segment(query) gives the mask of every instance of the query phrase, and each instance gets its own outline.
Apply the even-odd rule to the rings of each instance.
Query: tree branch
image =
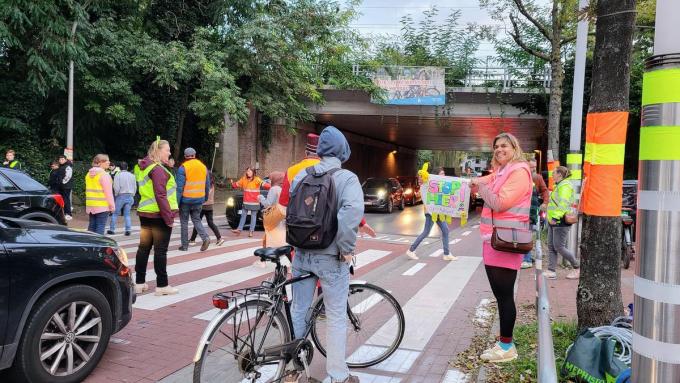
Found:
[[[536,57],[544,60],[549,62],[550,58],[547,54],[539,50],[531,48],[527,45],[521,40],[520,35],[519,29],[515,19],[511,14],[510,19],[513,26],[514,33],[510,33],[510,35],[518,46],[524,50],[528,53]]]
[[[575,40],[576,40],[577,36],[575,35],[573,35],[562,39],[560,42],[560,46],[570,43]],[[586,35],[589,36],[595,36],[595,32],[590,32]]]
[[[520,13],[536,27],[542,35],[546,37],[549,41],[553,41],[551,31],[546,26],[542,24],[530,14],[527,10],[524,5],[523,0],[513,0],[517,7]]]

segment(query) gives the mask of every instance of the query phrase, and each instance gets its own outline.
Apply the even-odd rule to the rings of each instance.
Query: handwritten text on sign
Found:
[[[430,175],[426,185],[424,202],[427,212],[434,214],[440,214],[453,217],[460,217],[462,213],[467,212],[469,204],[470,188],[469,179],[454,177]]]

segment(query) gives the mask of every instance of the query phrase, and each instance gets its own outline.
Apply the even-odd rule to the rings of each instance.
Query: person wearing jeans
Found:
[[[258,199],[260,194],[260,187],[267,189],[271,186],[268,184],[263,184],[263,180],[256,175],[255,169],[248,167],[245,171],[243,177],[237,182],[231,182],[233,189],[241,188],[243,191],[243,206],[241,210],[241,216],[237,230],[232,228],[232,232],[237,235],[243,230],[247,216],[251,216],[250,223],[249,237],[252,237],[255,229],[257,214],[260,209],[260,203]]]
[[[105,230],[106,223],[109,213],[115,210],[115,205],[112,187],[112,181],[110,177],[105,171],[109,163],[109,157],[105,154],[98,154],[93,158],[92,167],[85,177],[86,197],[86,212],[89,218],[88,230],[103,235]]]
[[[348,300],[349,278],[349,264],[353,259],[359,225],[364,212],[363,193],[357,176],[348,170],[342,169],[332,174],[337,200],[337,234],[327,249],[306,249],[296,248],[292,266],[293,277],[312,271],[317,276],[298,283],[293,284],[293,298],[291,314],[295,338],[303,336],[309,323],[307,320],[318,280],[323,288],[325,311],[327,322],[326,334],[327,344],[326,370],[331,383],[360,383],[356,376],[350,375],[346,360],[347,316],[346,310]],[[332,169],[341,168],[341,164],[348,160],[351,152],[349,145],[343,134],[335,128],[329,126],[320,133],[317,153],[322,159],[314,168],[316,173],[326,172]],[[294,191],[296,186],[307,176],[307,172],[299,172],[292,180],[289,191]],[[297,382],[300,374],[296,372],[286,377],[285,382]],[[297,196],[291,192],[291,201]]]
[[[415,252],[415,251],[420,244],[429,234],[434,224],[431,214],[426,212],[425,215],[425,226],[421,234],[416,239],[405,254],[410,258],[415,260],[419,259]],[[443,259],[449,261],[457,260],[457,257],[450,255],[449,248],[449,229],[447,223],[438,219],[437,224],[441,232],[443,254]],[[437,173],[441,176],[445,175],[444,168],[439,168]],[[423,180],[421,178],[421,184],[424,184]]]
[[[548,241],[549,263],[548,270],[543,274],[549,279],[556,279],[557,261],[558,252],[567,261],[571,264],[574,270],[565,277],[568,279],[579,279],[580,275],[579,268],[579,263],[574,254],[568,247],[567,244],[571,228],[564,220],[564,216],[571,211],[572,206],[574,199],[574,191],[570,181],[566,179],[571,175],[568,169],[563,166],[559,166],[553,172],[553,177],[555,182],[555,186],[550,196],[548,207]]]
[[[214,185],[214,180],[211,176],[211,185],[207,200],[202,206],[200,216],[201,220],[205,215],[208,227],[212,228],[211,229],[215,235],[217,240],[216,245],[219,246],[224,243],[219,229],[214,222],[213,217],[214,195],[215,188]],[[189,244],[194,245],[198,233],[196,227],[194,227],[192,233]]]
[[[196,158],[196,152],[194,148],[189,147],[184,150],[185,161],[179,168],[177,172],[177,198],[179,202],[180,212],[181,236],[181,246],[179,250],[184,251],[188,251],[189,241],[188,223],[190,217],[195,229],[202,240],[201,251],[205,251],[208,247],[210,243],[209,237],[201,221],[201,216],[202,206],[207,199],[211,188],[211,180],[207,168],[201,161]]]
[[[115,203],[116,209],[112,212],[110,226],[109,235],[115,234],[116,226],[118,215],[122,213],[124,217],[125,229],[125,235],[127,236],[131,235],[131,220],[130,213],[137,189],[135,177],[133,174],[127,171],[128,167],[127,162],[121,162],[120,167],[121,171],[115,178],[113,182],[113,189],[115,197]]]

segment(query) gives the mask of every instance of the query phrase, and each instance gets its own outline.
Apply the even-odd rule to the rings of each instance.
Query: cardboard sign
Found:
[[[470,196],[470,180],[464,178],[434,175],[430,174],[427,180],[421,189],[423,191],[423,201],[426,211],[431,214],[434,221],[440,220],[450,222],[452,217],[459,218],[466,220],[468,211]]]

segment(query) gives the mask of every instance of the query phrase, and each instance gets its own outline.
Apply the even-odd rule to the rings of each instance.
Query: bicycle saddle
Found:
[[[292,246],[284,246],[282,247],[274,248],[268,247],[262,248],[255,250],[254,255],[262,259],[263,260],[267,260],[274,261],[278,260],[281,256],[288,255],[292,252]]]

